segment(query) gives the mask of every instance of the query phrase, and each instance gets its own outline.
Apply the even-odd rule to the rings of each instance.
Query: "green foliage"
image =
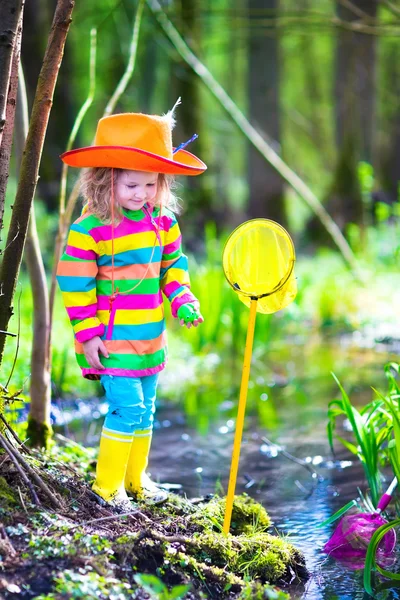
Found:
[[[52,446],[48,454],[50,462],[53,456],[57,462],[64,463],[69,466],[73,465],[75,471],[87,480],[92,478],[93,463],[97,454],[97,448],[86,448],[75,443],[71,442],[62,446],[56,445]]]
[[[328,438],[333,452],[333,435],[353,454],[359,458],[363,466],[368,483],[373,504],[377,506],[381,492],[381,488],[380,475],[378,469],[378,455],[385,437],[377,435],[376,425],[373,416],[376,412],[377,408],[375,403],[371,412],[370,405],[360,412],[352,405],[348,396],[334,374],[332,374],[341,391],[342,396],[342,400],[335,400],[329,403],[328,415],[329,419],[328,428]],[[348,441],[335,433],[336,419],[340,416],[346,416],[350,423],[353,434],[355,440],[355,444]]]
[[[251,534],[265,531],[271,526],[271,520],[264,507],[246,494],[242,494],[239,496],[235,496],[232,512],[231,527],[232,534]],[[208,503],[203,508],[199,514],[197,523],[207,528],[211,527],[216,529],[222,531],[226,505],[226,498],[221,498],[215,497]]]
[[[184,598],[191,586],[189,585],[179,585],[172,587],[170,591],[167,586],[160,579],[154,575],[146,574],[136,574],[134,577],[135,582],[147,592],[152,600],[179,600]]]
[[[98,535],[85,534],[79,531],[69,534],[67,530],[59,536],[37,535],[32,535],[29,545],[29,554],[39,559],[50,558],[55,558],[102,554],[110,556],[114,554],[110,541],[105,538]]]
[[[374,175],[374,169],[372,165],[364,161],[360,161],[358,164],[358,176],[362,193],[370,195],[374,187],[375,180]]]
[[[240,600],[289,600],[290,596],[285,592],[275,587],[268,584],[255,583],[251,584],[247,583],[240,595]]]
[[[400,477],[400,429],[399,406],[400,391],[398,380],[400,369],[399,364],[391,362],[385,366],[385,373],[388,383],[387,393],[383,394],[373,388],[378,397],[359,410],[352,404],[347,394],[335,376],[333,375],[341,391],[342,399],[330,402],[328,412],[329,421],[327,428],[329,442],[333,451],[333,438],[336,439],[361,461],[368,482],[369,490],[373,506],[376,507],[382,492],[382,476],[380,467],[390,463],[396,477]],[[351,427],[353,441],[349,441],[336,433],[336,422],[343,417],[347,418]]]
[[[400,374],[400,364],[391,362],[385,365],[385,373],[388,384],[387,393],[383,394],[373,388],[378,397],[359,411],[351,403],[347,394],[335,376],[334,377],[339,386],[342,396],[342,400],[335,400],[329,404],[329,411],[328,436],[331,447],[333,446],[333,436],[342,443],[350,452],[358,457],[362,463],[369,486],[369,493],[371,497],[372,506],[368,497],[363,499],[366,507],[371,513],[375,510],[382,492],[381,486],[382,476],[379,466],[385,466],[389,461],[396,477],[400,482],[400,423],[399,410],[400,388],[398,379]],[[372,573],[375,569],[383,576],[393,580],[400,580],[400,574],[390,572],[381,567],[377,558],[377,549],[384,535],[391,529],[400,526],[400,518],[385,524],[375,531],[368,546],[364,570],[364,586],[367,592],[374,596],[372,584]],[[354,443],[343,438],[335,433],[336,419],[346,416],[351,427]],[[336,520],[358,502],[352,501],[341,509],[320,526],[324,526]]]
[[[36,600],[57,600],[60,596],[64,598],[86,600],[125,600],[128,598],[134,598],[134,592],[129,583],[123,582],[108,576],[103,576],[91,570],[91,567],[86,567],[77,571],[67,570],[57,576],[54,580],[54,593],[37,596]]]
[[[358,504],[357,500],[352,500],[342,507],[331,516],[327,519],[317,525],[317,528],[321,528],[326,526],[329,525],[337,520],[342,516],[349,510],[354,507],[358,506]]]
[[[300,257],[295,267],[299,291],[295,302],[284,310],[274,315],[257,315],[253,359],[256,366],[258,355],[262,359],[286,337],[305,331],[309,334],[310,325],[316,329],[328,326],[343,329],[358,329],[368,325],[378,326],[396,319],[396,307],[399,299],[400,280],[395,253],[400,235],[396,224],[383,224],[381,228],[368,231],[368,246],[360,257],[366,280],[372,283],[365,288],[356,282],[336,253],[325,251],[310,257]],[[248,321],[248,308],[243,305],[225,280],[221,264],[224,235],[220,240],[214,228],[208,227],[207,232],[206,254],[203,261],[191,259],[191,279],[193,292],[199,297],[205,321],[199,328],[184,329],[170,316],[170,307],[166,306],[172,360],[170,368],[180,370],[179,360],[181,356],[188,372],[184,382],[187,389],[180,388],[183,397],[193,403],[192,410],[196,413],[196,392],[203,387],[210,390],[210,395],[215,394],[215,387],[209,384],[215,381],[215,367],[223,361],[228,386],[232,387],[236,379],[231,375],[238,372],[238,364],[242,359]],[[90,396],[99,392],[99,388],[83,379],[75,360],[72,331],[59,293],[57,296],[53,338],[58,341],[54,346],[52,376],[57,396]],[[27,384],[29,373],[27,366],[30,362],[32,306],[31,292],[25,273],[21,277],[21,329],[25,333],[20,342],[19,355],[10,388],[10,395]],[[11,338],[7,343],[3,366],[4,372],[9,374],[14,359],[16,340]],[[10,331],[16,331],[17,314],[10,321]],[[197,360],[198,366],[194,378],[189,370]],[[210,410],[217,410],[215,399],[210,397]],[[220,397],[227,394],[225,390],[220,390]]]
[[[374,597],[371,578],[373,569],[376,569],[380,574],[389,579],[397,581],[400,581],[400,573],[393,573],[381,567],[378,563],[376,557],[377,550],[380,543],[385,534],[392,529],[400,527],[400,519],[397,519],[383,525],[374,532],[368,547],[364,569],[364,587],[369,594]]]
[[[30,513],[25,526],[15,520],[7,530],[9,536],[20,536],[18,550],[21,559],[40,564],[42,569],[48,568],[49,593],[39,597],[43,600],[58,599],[68,592],[68,597],[85,599],[102,598],[135,598],[147,594],[154,600],[176,600],[190,594],[190,581],[196,581],[197,596],[207,598],[206,591],[224,598],[286,599],[274,585],[295,571],[301,578],[305,568],[303,555],[284,539],[266,532],[258,523],[254,524],[254,515],[266,525],[269,521],[263,508],[246,496],[236,498],[237,506],[243,506],[241,531],[247,531],[238,535],[223,535],[209,516],[201,516],[208,503],[195,505],[181,497],[172,495],[166,506],[145,507],[146,527],[134,519],[127,522],[123,535],[107,534],[96,535],[89,533],[84,524],[71,526],[75,519],[74,506],[78,497],[82,500],[81,511],[86,511],[88,497],[86,484],[78,484],[75,497],[71,489],[70,513],[65,516],[43,510]],[[62,564],[63,574],[52,570]]]
[[[4,477],[0,476],[0,507],[5,508],[11,508],[9,507],[18,503],[17,496],[15,493],[7,483]],[[0,453],[0,462],[4,457],[4,453]]]
[[[232,535],[222,535],[222,528],[226,503],[226,499],[216,498],[205,504],[190,517],[190,525],[199,531],[194,537],[196,545],[191,552],[202,563],[213,565],[213,568],[226,568],[230,572],[241,575],[244,579],[253,580],[259,579],[263,582],[276,582],[283,576],[287,569],[289,564],[295,565],[300,557],[294,547],[285,540],[265,532],[271,523],[269,516],[261,505],[246,495],[235,496],[232,514],[231,531]],[[172,560],[182,560],[182,554],[177,554]]]

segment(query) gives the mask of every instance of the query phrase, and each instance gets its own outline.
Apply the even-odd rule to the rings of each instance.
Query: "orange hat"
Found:
[[[179,100],[172,110],[163,116],[149,115],[138,113],[122,113],[100,119],[96,133],[94,145],[69,151],[62,154],[61,159],[68,165],[74,167],[106,167],[171,174],[190,175],[199,175],[208,168],[199,158],[183,149],[173,152],[172,139],[172,130],[174,123],[173,111]]]

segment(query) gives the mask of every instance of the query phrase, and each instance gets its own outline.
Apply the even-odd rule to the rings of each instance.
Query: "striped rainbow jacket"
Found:
[[[177,317],[177,311],[182,304],[198,301],[191,292],[186,256],[181,251],[181,236],[178,223],[173,213],[164,208],[161,218],[158,209],[145,208],[137,211],[123,210],[123,219],[114,229],[114,289],[119,291],[114,301],[110,303],[112,292],[112,229],[90,213],[85,213],[72,224],[65,251],[58,265],[57,278],[74,332],[76,357],[84,378],[97,379],[103,374],[138,377],[155,374],[164,368],[167,360],[167,348],[162,293],[169,299],[173,316]],[[105,370],[91,368],[84,355],[82,343],[98,335],[101,337],[109,353],[109,359],[99,355]],[[148,271],[143,281],[135,289],[131,290],[142,278],[149,266]],[[160,221],[159,236],[156,229]]]

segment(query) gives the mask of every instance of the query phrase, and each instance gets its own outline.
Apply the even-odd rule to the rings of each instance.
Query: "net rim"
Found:
[[[293,241],[289,233],[284,227],[272,219],[259,218],[255,218],[246,221],[235,228],[226,241],[222,253],[222,264],[225,278],[232,289],[237,293],[250,298],[256,300],[272,295],[281,289],[289,279],[293,272],[296,259],[295,249]],[[243,227],[256,221],[261,221],[271,223],[279,230],[283,233],[283,237],[287,240],[292,251],[293,258],[289,262],[288,272],[285,275],[271,291],[263,294],[256,295],[252,293],[237,289],[228,277],[224,264],[224,258],[228,244],[233,236]]]

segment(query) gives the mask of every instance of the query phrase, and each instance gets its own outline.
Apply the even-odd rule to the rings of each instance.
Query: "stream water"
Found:
[[[364,343],[354,335],[340,340],[308,339],[305,346],[300,339],[289,347],[272,349],[267,359],[256,355],[252,366],[247,417],[242,447],[237,492],[246,492],[263,504],[272,518],[274,527],[304,553],[311,576],[306,583],[290,587],[291,598],[313,600],[359,600],[370,597],[363,591],[362,571],[352,570],[323,554],[321,549],[331,534],[333,525],[318,529],[319,524],[358,495],[357,487],[366,490],[362,469],[337,443],[338,454],[333,458],[330,451],[326,432],[328,402],[339,396],[337,386],[329,371],[334,371],[348,392],[353,404],[362,405],[372,400],[371,384],[382,391],[386,389],[383,367],[388,361],[397,359],[397,347]],[[150,470],[155,481],[181,483],[183,492],[189,497],[196,497],[227,488],[232,446],[238,384],[240,380],[241,365],[233,369],[217,361],[210,377],[191,388],[186,386],[180,397],[181,405],[163,400],[172,386],[179,387],[184,374],[169,366],[160,387],[160,405],[157,411],[150,465]],[[96,445],[103,420],[88,418],[74,437],[78,441]],[[305,460],[317,473],[283,456],[271,441],[295,457]],[[380,599],[400,598],[394,589],[381,591],[375,596]]]

